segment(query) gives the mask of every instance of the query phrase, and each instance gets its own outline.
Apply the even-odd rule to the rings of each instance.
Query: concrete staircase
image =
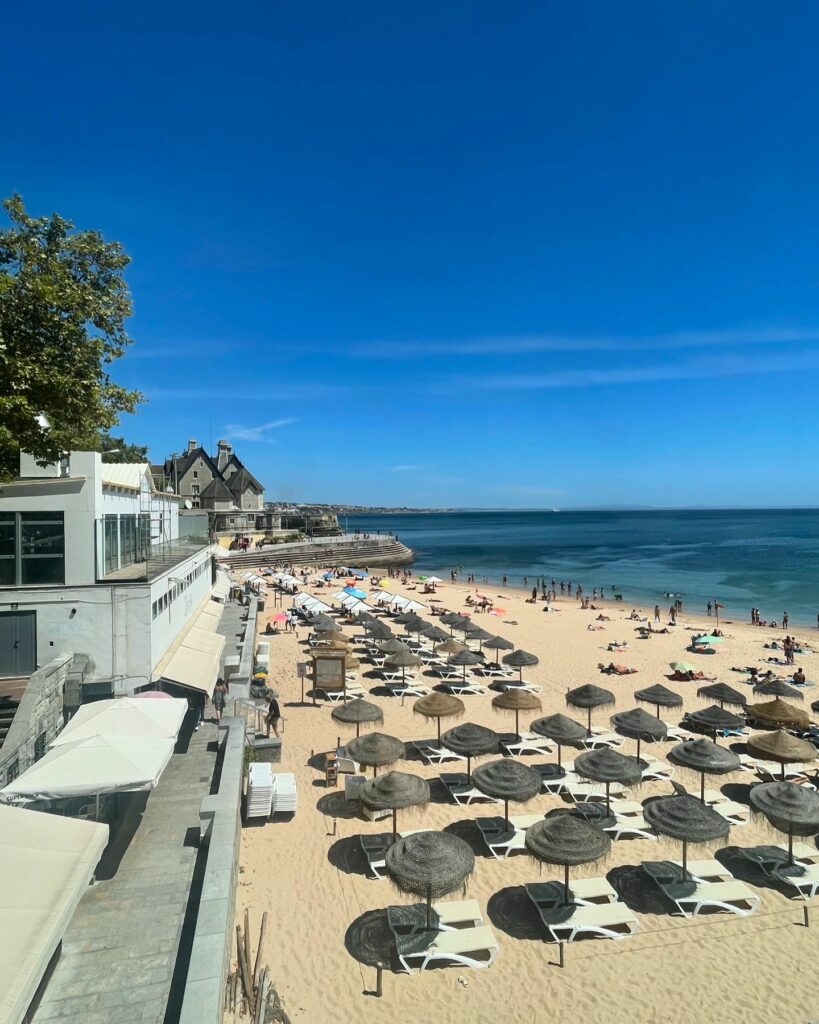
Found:
[[[294,566],[309,565],[320,567],[346,565],[357,568],[407,565],[413,562],[413,551],[392,537],[344,538],[326,539],[287,544],[270,545],[263,548],[242,553],[232,552],[220,562],[233,568],[250,568],[277,563],[288,563]]]

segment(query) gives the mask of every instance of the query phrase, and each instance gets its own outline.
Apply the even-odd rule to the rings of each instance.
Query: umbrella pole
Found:
[[[658,720],[660,717],[660,707],[658,704],[656,707],[656,716]]]
[[[373,768],[373,777],[374,779],[377,775],[377,766],[374,765]]]
[[[519,683],[522,684],[522,666],[519,666]]]
[[[557,747],[557,763],[559,767],[562,767],[562,749],[560,744],[558,742]]]
[[[467,755],[467,781],[471,783],[471,755]]]
[[[427,930],[431,930],[431,895],[428,895],[427,899],[426,916],[426,926]]]
[[[637,759],[640,760],[641,744],[641,737],[638,736],[637,741]]]
[[[788,865],[792,867],[794,863],[793,848],[793,828],[792,823],[789,823],[788,828]]]
[[[393,808],[392,816],[393,820],[393,840],[395,841],[397,837],[397,809]]]
[[[564,905],[569,905],[569,867],[568,863],[564,865]]]
[[[701,803],[705,804],[704,794],[705,784],[705,777],[704,773],[701,773]]]
[[[591,734],[591,706],[587,710],[587,722],[588,720],[587,729],[587,734],[590,738]]]
[[[520,743],[521,739],[519,728],[519,710],[515,708],[515,716],[516,728],[515,726],[516,738]]]
[[[441,747],[441,720],[439,716],[436,720],[437,722],[437,732],[438,746]]]
[[[356,721],[356,738],[360,738],[360,723]]]
[[[606,795],[606,809],[607,815],[610,814],[610,782],[606,781],[605,785]]]
[[[682,861],[683,881],[687,880],[687,841],[683,839],[683,852]]]
[[[508,808],[509,802],[507,798],[504,801],[505,825],[506,823],[507,828],[511,828],[509,820]]]

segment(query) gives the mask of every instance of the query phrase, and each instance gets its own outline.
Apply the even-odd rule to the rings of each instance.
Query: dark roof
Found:
[[[250,487],[261,493],[263,492],[263,487],[255,477],[243,466],[227,480],[227,486],[233,495],[242,493]]]
[[[221,478],[217,476],[201,491],[200,498],[233,501],[233,496],[227,486]]]
[[[211,470],[215,478],[220,478],[221,475],[214,461],[202,447],[198,447],[176,459],[170,459],[166,460],[166,474],[170,475],[170,472],[174,470],[174,463],[177,479],[181,480],[197,459],[201,457]]]

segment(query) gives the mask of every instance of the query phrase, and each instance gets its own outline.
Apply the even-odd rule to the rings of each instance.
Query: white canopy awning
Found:
[[[171,739],[107,737],[97,735],[68,742],[51,748],[46,754],[0,792],[0,798],[5,802],[42,799],[50,800],[154,789],[173,752],[175,742]]]
[[[20,1024],[40,984],[50,960],[63,937],[74,911],[85,892],[108,839],[108,825],[0,805],[0,878],[3,882],[0,904],[0,1024]]]
[[[204,694],[208,697],[212,696],[221,663],[221,655],[225,645],[225,637],[215,631],[219,621],[212,614],[211,606],[207,603],[193,620],[186,633],[178,639],[155,669],[153,676],[154,681],[164,680]]]
[[[99,734],[108,738],[121,737],[137,738],[144,737],[175,740],[187,711],[187,701],[183,699],[150,700],[121,697],[82,705],[50,746],[54,747]]]

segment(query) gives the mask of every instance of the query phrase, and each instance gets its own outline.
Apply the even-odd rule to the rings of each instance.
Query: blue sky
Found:
[[[609,504],[819,504],[819,307],[818,7],[810,3],[479,3],[141,4],[43,3],[6,12],[1,192],[20,191],[33,214],[56,211],[123,243],[130,255],[134,345],[114,373],[149,399],[122,429],[159,459],[192,436],[207,444],[226,435],[275,498],[388,504],[540,507]]]

